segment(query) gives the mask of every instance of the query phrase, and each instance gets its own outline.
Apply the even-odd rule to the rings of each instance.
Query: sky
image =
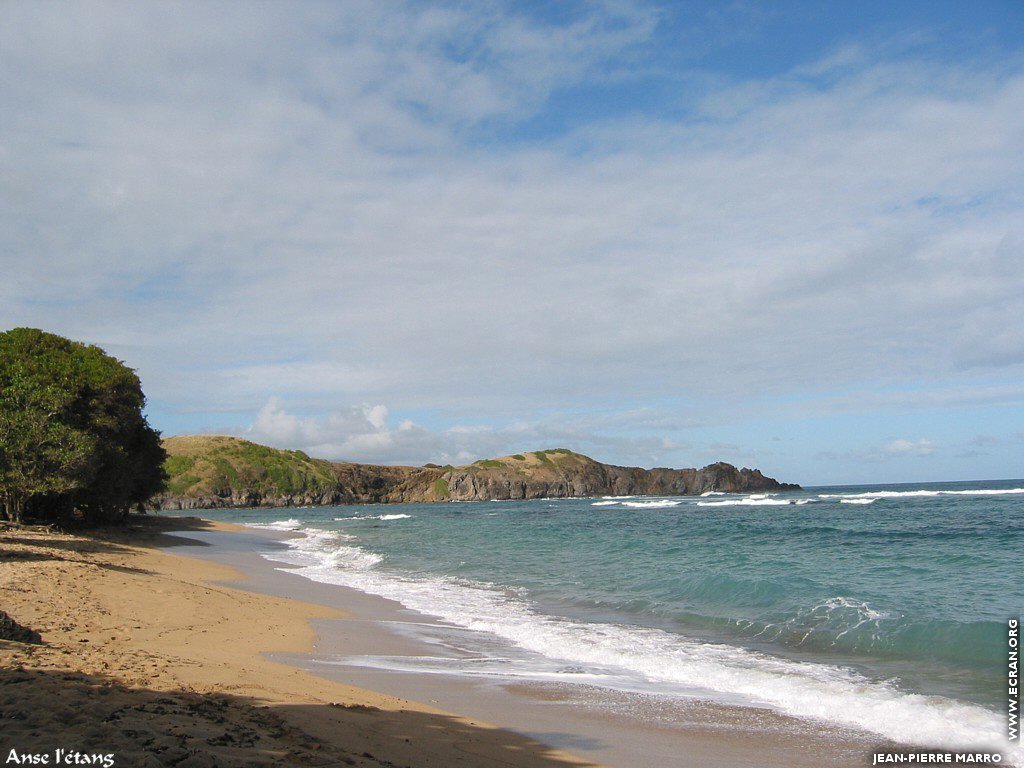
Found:
[[[36,327],[101,346],[139,372],[151,424],[165,434],[226,433],[331,459],[400,464],[453,463],[541,448],[568,447],[607,462],[643,466],[701,466],[721,459],[803,485],[1021,478],[1024,465],[1024,2],[1001,2],[490,2],[335,2],[69,3],[5,0],[0,42],[0,328]]]

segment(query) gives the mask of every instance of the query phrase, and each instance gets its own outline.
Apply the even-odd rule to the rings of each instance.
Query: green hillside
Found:
[[[218,435],[197,435],[167,438],[163,442],[168,457],[164,465],[169,477],[168,491],[175,496],[223,496],[242,488],[267,496],[290,496],[305,492],[322,493],[329,491],[337,484],[330,462],[311,458],[301,451],[279,450],[234,437]]]

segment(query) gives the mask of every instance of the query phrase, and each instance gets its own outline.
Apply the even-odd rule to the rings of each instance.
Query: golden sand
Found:
[[[20,530],[0,531],[0,608],[21,624],[41,632],[42,646],[0,640],[0,759],[11,765],[9,753],[49,755],[49,764],[76,752],[89,756],[109,756],[114,766],[361,766],[466,767],[529,766],[549,768],[594,765],[514,733],[421,704],[329,681],[265,658],[264,653],[309,651],[315,638],[308,619],[338,615],[325,607],[219,586],[240,577],[229,567],[173,554],[177,539],[167,531],[229,527],[196,519],[140,517],[123,529],[72,535]]]

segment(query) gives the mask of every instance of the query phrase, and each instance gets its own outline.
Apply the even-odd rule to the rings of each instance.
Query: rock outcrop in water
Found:
[[[697,495],[710,491],[745,493],[799,489],[797,485],[780,483],[757,470],[743,469],[721,462],[698,469],[645,469],[604,464],[566,449],[553,449],[484,460],[461,466],[396,467],[316,460],[299,451],[282,451],[228,436],[187,436],[166,439],[168,491],[151,499],[147,508],[167,510],[259,506],[275,507],[375,503],[409,503],[638,495]]]

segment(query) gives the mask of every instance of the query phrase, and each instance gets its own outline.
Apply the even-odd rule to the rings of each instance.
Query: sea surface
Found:
[[[1005,740],[1006,621],[1024,613],[1020,577],[1024,535],[1024,480],[815,488],[776,494],[707,494],[701,497],[631,497],[203,512],[211,518],[295,532],[288,549],[265,554],[304,577],[385,597],[462,629],[459,654],[433,636],[435,652],[412,658],[366,657],[348,662],[417,672],[576,683],[661,698],[699,698],[763,707],[900,741],[946,748],[990,747],[1019,758]]]

